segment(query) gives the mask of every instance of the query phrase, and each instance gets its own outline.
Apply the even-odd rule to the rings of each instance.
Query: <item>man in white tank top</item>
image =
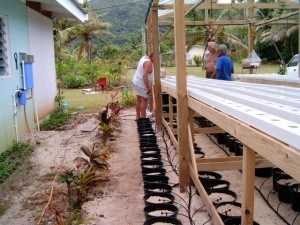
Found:
[[[146,118],[146,114],[147,100],[152,91],[153,75],[153,61],[154,57],[152,52],[148,55],[142,57],[139,62],[135,73],[132,82],[133,82],[133,86],[137,97],[136,104],[136,119],[142,118]]]

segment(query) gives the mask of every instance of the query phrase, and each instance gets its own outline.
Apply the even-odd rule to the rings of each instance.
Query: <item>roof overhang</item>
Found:
[[[75,0],[31,0],[29,1],[27,0],[26,3],[30,2],[32,3],[36,3],[40,5],[40,10],[43,12],[51,12],[54,17],[76,18],[83,22],[87,20],[88,20],[88,15],[80,6]]]

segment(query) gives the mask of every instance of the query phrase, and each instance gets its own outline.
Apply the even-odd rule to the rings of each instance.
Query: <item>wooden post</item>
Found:
[[[174,117],[173,106],[173,97],[170,95],[168,95],[169,103],[169,121],[171,129],[173,129],[174,126],[173,123],[174,125],[173,121]]]
[[[253,224],[254,208],[254,188],[255,166],[255,152],[251,149],[248,147],[244,145],[243,154],[243,163],[242,184],[242,224]]]
[[[253,15],[254,10],[253,8],[254,4],[254,0],[249,0],[248,3],[252,5],[248,8],[248,15],[251,21],[251,22],[248,26],[248,39],[249,51],[248,53],[250,54],[254,48],[254,32]],[[252,74],[253,74],[253,70],[254,69],[250,68],[249,73]]]
[[[159,129],[162,125],[162,96],[160,76],[160,64],[159,45],[159,41],[158,20],[158,10],[153,8],[152,12],[153,24],[153,43],[154,63],[154,91],[155,111],[155,120],[158,127]]]
[[[184,0],[175,0],[174,3],[174,14],[175,46],[176,65],[177,93],[177,107],[178,133],[178,140],[179,162],[179,177],[180,191],[183,192],[185,187],[188,183],[190,179],[189,174],[189,158],[188,127],[188,115],[187,92],[186,55],[186,51],[185,47],[186,43],[185,39],[184,4]]]

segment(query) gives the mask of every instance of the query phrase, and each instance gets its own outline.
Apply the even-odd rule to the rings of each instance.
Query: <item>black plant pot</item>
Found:
[[[141,156],[151,154],[160,154],[161,150],[156,148],[152,148],[154,149],[145,149],[141,150]]]
[[[219,203],[222,202],[231,202],[236,201],[237,197],[237,194],[234,192],[230,190],[209,190],[207,193],[211,201],[214,205]]]
[[[228,147],[230,152],[235,153],[235,138],[233,137],[229,137],[228,140]]]
[[[279,201],[286,203],[291,203],[291,193],[290,189],[292,177],[288,175],[283,175],[278,177],[276,183],[277,181],[277,185],[278,197]]]
[[[163,183],[168,184],[169,179],[170,178],[164,175],[149,175],[144,177],[143,176],[144,184],[149,183]]]
[[[241,218],[230,218],[232,219],[228,219],[224,221],[224,225],[242,225],[241,220]],[[253,220],[253,225],[259,225],[259,223],[258,223],[254,221]]]
[[[256,168],[255,171],[255,176],[259,177],[268,178],[266,177],[271,177],[272,175],[272,167],[268,167],[264,168]]]
[[[197,158],[204,158],[205,157],[205,153],[200,150],[194,150],[195,156]]]
[[[140,147],[139,145],[140,149],[142,147],[144,148],[147,147],[145,148],[150,147],[154,147],[158,148],[159,147],[156,143],[156,141],[154,142],[144,142],[140,143]]]
[[[143,169],[142,172],[143,177],[148,176],[159,175],[163,175],[163,177],[166,173],[166,170],[163,168],[150,168],[148,169]]]
[[[172,194],[168,193],[152,193],[145,195],[143,198],[146,206],[150,205],[151,204],[160,204],[162,203],[173,204],[175,198]]]
[[[169,217],[176,218],[178,213],[178,208],[174,205],[172,204],[162,203],[160,204],[153,204],[149,205],[144,208],[145,218],[148,219],[155,217]]]
[[[209,179],[205,180],[205,182],[202,182],[202,179],[201,181],[203,185],[206,190],[206,191],[213,190],[228,190],[230,185],[230,182],[226,181],[227,180],[215,179]]]
[[[153,161],[146,161],[141,163],[141,165],[142,169],[155,168],[161,168],[163,167],[163,163],[161,161],[155,160],[151,160]]]
[[[172,187],[170,185],[162,183],[146,183],[148,184],[144,184],[144,190],[146,196],[146,194],[155,193],[171,193],[172,189]]]
[[[143,138],[151,138],[155,137],[156,139],[156,135],[153,133],[142,133],[138,135],[140,136],[138,137]]]
[[[272,172],[273,178],[273,190],[277,192],[278,190],[277,185],[277,181],[278,177],[283,176],[281,175],[286,175],[286,173],[280,169],[278,168],[273,168]]]
[[[161,159],[161,155],[158,153],[155,153],[151,154],[143,154],[140,156],[141,162],[147,161],[158,160],[160,161]]]
[[[155,135],[149,136],[151,135],[147,136],[143,135],[145,136],[140,136],[139,141],[142,142],[146,142],[150,141],[151,142],[155,141],[156,142],[157,141],[157,137]]]
[[[202,171],[198,172],[198,174],[199,178],[204,179],[221,179],[222,177],[222,175],[218,173],[210,171]]]
[[[235,152],[235,156],[242,156],[243,154],[243,145],[240,141],[236,140],[235,139],[234,146]]]
[[[220,144],[224,145],[225,143],[225,137],[223,133],[219,133],[215,135],[216,139],[217,139],[217,143]]]
[[[150,225],[162,223],[164,224],[177,225],[182,225],[181,221],[178,220],[178,219],[171,217],[154,217],[149,219],[144,222],[144,225]]]
[[[299,212],[300,212],[300,184],[298,183],[296,184],[294,184],[290,186],[291,196],[291,206],[294,211]]]
[[[150,127],[140,127],[139,129],[138,127],[138,132],[140,135],[149,134],[154,134],[153,129]]]
[[[229,219],[234,219],[241,218],[241,207],[242,207],[241,203],[235,202],[222,202],[217,204],[216,203],[215,207],[220,216],[223,221],[225,221]]]

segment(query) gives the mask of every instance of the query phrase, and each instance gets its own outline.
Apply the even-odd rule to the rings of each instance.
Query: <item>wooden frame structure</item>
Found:
[[[267,23],[288,23],[282,19],[299,14],[299,4],[291,1],[285,1],[281,3],[254,3],[254,0],[249,0],[245,3],[240,4],[232,0],[230,4],[217,4],[209,0],[164,0],[165,4],[160,4],[160,0],[152,0],[147,25],[148,49],[152,49],[156,57],[154,64],[155,77],[154,84],[156,120],[159,127],[164,125],[170,135],[171,139],[179,154],[179,183],[182,188],[192,179],[204,202],[207,210],[211,216],[214,224],[219,225],[224,224],[213,205],[210,201],[198,177],[198,170],[218,170],[243,169],[242,189],[242,225],[252,224],[254,211],[254,167],[263,167],[272,163],[300,181],[300,176],[298,172],[300,168],[300,147],[295,143],[269,133],[265,133],[263,129],[255,127],[256,122],[246,121],[244,117],[233,117],[213,102],[205,101],[201,93],[210,93],[193,87],[189,87],[187,76],[185,59],[186,55],[185,48],[185,25],[248,25],[248,37],[249,52],[253,51],[253,31],[255,26]],[[193,134],[197,132],[223,132],[228,132],[244,143],[244,157],[238,157],[210,159],[196,159],[193,150]],[[161,85],[160,75],[159,50],[159,43],[174,29],[175,33],[176,78],[170,83],[164,81]],[[209,16],[209,10],[215,9],[245,9],[248,15],[248,19],[231,21],[214,21]],[[274,8],[291,9],[291,12],[271,20],[257,21],[253,18],[254,9],[270,9]],[[202,115],[216,124],[220,128],[213,131],[208,129],[196,130],[193,126],[193,120],[195,113]],[[196,8],[205,9],[205,21],[185,21],[185,14]],[[169,94],[169,110],[170,124],[162,118],[162,104],[161,99],[162,91]],[[173,107],[172,98],[177,98],[177,115],[178,127],[176,131],[178,135],[178,143],[174,136],[173,119]],[[169,29],[159,38],[158,25],[170,25]],[[174,22],[162,21],[158,18],[165,18],[174,16]],[[292,126],[300,127],[300,115],[296,115],[296,123]],[[299,24],[299,20],[290,20],[287,22]],[[292,138],[298,137],[300,141],[300,132]],[[159,10],[167,10],[161,14]],[[200,82],[199,87],[205,86]]]

